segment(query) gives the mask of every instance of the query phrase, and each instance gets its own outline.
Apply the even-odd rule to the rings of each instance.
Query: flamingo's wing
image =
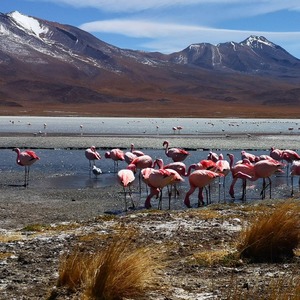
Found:
[[[36,159],[39,160],[40,159],[36,154],[34,151],[30,150],[27,150],[25,151],[27,155],[31,157],[32,159]]]

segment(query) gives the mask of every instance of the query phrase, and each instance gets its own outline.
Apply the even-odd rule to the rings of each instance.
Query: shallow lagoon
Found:
[[[188,138],[190,134],[194,138],[199,134],[234,133],[253,134],[257,133],[284,134],[299,134],[298,120],[225,119],[183,119],[111,118],[81,118],[69,117],[65,118],[31,117],[0,117],[0,132],[7,133],[35,134],[39,132],[46,135],[50,134],[77,135],[121,135],[158,135],[174,135]],[[121,191],[122,187],[118,186],[112,160],[104,158],[104,154],[107,149],[99,149],[102,159],[96,163],[104,173],[97,178],[89,173],[89,165],[84,155],[84,149],[34,149],[41,159],[31,167],[31,176],[30,189],[98,189],[101,193],[101,187],[112,186]],[[0,169],[1,175],[0,186],[21,186],[23,182],[24,169],[16,164],[16,153],[8,149],[0,149]],[[291,179],[284,174],[284,176],[273,176],[273,198],[290,198]],[[187,166],[206,158],[209,150],[191,150],[190,155],[185,162]],[[247,199],[258,199],[262,183],[260,179],[258,182],[248,183],[247,194]],[[172,161],[166,157],[163,149],[147,149],[141,149],[154,158],[163,158],[166,164]],[[180,185],[181,194],[179,198],[180,208],[185,192],[189,189],[187,177],[184,183]],[[230,151],[220,149],[215,152],[222,153],[225,157],[228,152],[235,154],[236,160],[240,159],[240,153],[242,149]],[[218,180],[212,187],[212,197],[214,201],[218,201]],[[231,200],[228,192],[231,176],[227,176],[225,193],[227,202]],[[256,155],[269,154],[267,150],[254,150],[250,152]],[[238,182],[236,186],[236,192],[238,197],[242,185]],[[175,126],[183,126],[181,132],[171,129]],[[120,162],[119,168],[126,168],[126,162]],[[10,177],[14,174],[13,178],[18,178],[15,182],[11,182]],[[191,199],[196,202],[197,193],[196,192]],[[145,198],[147,194],[142,194],[141,199]],[[295,185],[298,179],[294,178]]]
[[[67,134],[113,135],[144,134],[181,134],[192,135],[203,134],[226,133],[230,134],[237,133],[244,133],[248,134],[263,133],[273,134],[286,133],[300,133],[300,119],[236,119],[232,118],[224,119],[192,118],[95,118],[73,117],[9,117],[0,117],[0,132],[32,133]],[[184,129],[174,131],[173,127],[181,126]]]

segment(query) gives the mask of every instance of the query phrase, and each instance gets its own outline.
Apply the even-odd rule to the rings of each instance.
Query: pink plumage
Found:
[[[29,182],[29,174],[30,166],[38,160],[40,159],[33,150],[26,150],[21,152],[19,148],[14,148],[13,151],[14,151],[17,153],[17,157],[16,162],[18,165],[26,167],[25,168],[25,178],[24,185],[25,187],[28,186]]]
[[[183,149],[179,148],[169,148],[169,142],[164,140],[163,145],[165,148],[165,154],[169,157],[175,162],[184,161],[187,157],[189,154],[189,152]]]
[[[190,202],[190,197],[197,188],[199,188],[198,201],[198,206],[200,206],[200,204],[204,205],[203,198],[203,188],[210,184],[214,179],[224,175],[208,170],[196,170],[189,175],[189,180],[190,188],[185,197],[184,203],[187,207],[191,207]]]

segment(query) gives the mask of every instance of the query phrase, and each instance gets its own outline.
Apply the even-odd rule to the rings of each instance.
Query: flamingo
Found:
[[[247,152],[243,150],[242,152],[241,150],[241,157],[242,159],[246,158],[247,159],[252,163],[256,161],[257,159],[255,155],[251,153]]]
[[[127,162],[128,166],[136,157],[145,155],[142,151],[136,150],[134,149],[134,145],[135,144],[131,143],[131,148],[129,152],[128,150],[125,154],[125,161]]]
[[[141,193],[141,170],[145,168],[151,168],[153,164],[153,159],[148,155],[141,155],[143,156],[139,156],[132,160],[132,162],[128,165],[127,169],[131,170],[134,172],[138,171],[136,170],[138,169],[140,170],[139,175],[139,189]]]
[[[230,172],[230,165],[228,161],[224,159],[223,155],[221,154],[220,153],[218,161],[216,163],[216,172],[220,173],[224,175],[223,178],[223,184],[224,198],[224,202],[225,200],[225,182],[226,177]],[[219,202],[220,200],[220,185],[219,187]],[[219,178],[220,180],[220,177]]]
[[[25,168],[25,176],[24,187],[28,186],[29,182],[29,176],[30,166],[38,160],[40,159],[33,150],[26,150],[21,152],[19,148],[14,148],[13,151],[17,153],[17,157],[16,162],[18,165],[26,167]]]
[[[268,155],[262,154],[264,155],[257,156],[255,162],[257,162],[261,160],[268,160],[276,162],[279,160],[276,160],[270,156]]]
[[[207,157],[208,160],[212,160],[213,162],[217,162],[219,159],[219,155],[217,153],[210,151]]]
[[[132,203],[132,205],[133,209],[135,206],[132,197],[131,185],[132,185],[135,179],[135,177],[133,171],[128,169],[123,169],[118,172],[117,176],[119,184],[122,185],[124,193],[124,199],[125,207],[125,211],[127,211],[127,200],[126,202],[127,191],[127,189]]]
[[[125,160],[128,165],[137,157],[135,154],[130,151],[126,151],[128,152],[125,152],[124,156]]]
[[[118,162],[120,161],[124,161],[125,159],[124,152],[118,148],[116,148],[106,152],[105,154],[105,158],[110,159],[112,159],[114,162],[114,172],[116,172],[116,168],[118,168]]]
[[[215,171],[216,173],[217,169],[216,162],[212,161],[214,160],[209,159],[205,159],[203,160],[202,160],[198,163],[196,165],[196,169],[208,170]]]
[[[179,148],[169,148],[169,143],[166,139],[163,143],[163,145],[165,148],[165,154],[169,157],[175,162],[177,162],[184,161],[187,157],[189,154],[189,152],[183,149]]]
[[[291,196],[294,196],[294,192],[293,183],[294,176],[299,176],[300,176],[300,161],[293,161],[292,165],[291,166],[291,173],[290,171],[291,179],[291,183],[292,187]],[[298,183],[299,189],[300,187],[300,177],[299,178]]]
[[[245,179],[250,179],[251,181],[255,181],[260,178],[264,179],[263,180],[263,187],[261,193],[262,199],[266,198],[265,197],[265,190],[269,185],[270,191],[270,199],[271,197],[271,188],[272,182],[270,177],[276,172],[282,172],[281,168],[285,165],[275,160],[263,160],[259,161],[252,165],[246,158],[242,164],[235,165],[234,167],[232,166],[233,162],[233,155],[229,154],[230,159],[231,163],[231,167],[232,173],[234,178],[230,188],[230,194],[234,199],[234,194],[233,187],[235,182],[238,177],[244,179],[244,190],[245,188]],[[269,182],[266,186],[266,179],[268,177]],[[243,197],[245,194],[243,190]]]
[[[184,204],[189,208],[191,208],[190,199],[189,199],[196,189],[197,188],[199,188],[198,201],[198,206],[200,206],[200,201],[202,205],[204,205],[203,196],[203,188],[204,188],[211,183],[214,179],[224,175],[208,170],[196,170],[190,174],[189,177],[190,190],[187,192],[184,200]],[[208,203],[208,196],[207,198],[207,205]]]
[[[272,182],[270,177],[276,172],[284,172],[280,169],[285,166],[281,162],[268,160],[261,160],[253,165],[254,173],[254,178],[251,180],[256,180],[260,178],[264,179],[263,180],[263,187],[261,193],[262,199],[266,198],[265,197],[265,191],[268,186],[269,186],[270,199],[271,199],[271,188]],[[269,182],[267,186],[266,184],[266,178],[268,178]]]
[[[176,181],[184,181],[184,180],[176,171],[172,170],[168,170],[162,169],[156,170],[152,168],[146,168],[142,170],[142,177],[144,181],[150,188],[150,192],[146,199],[145,203],[145,207],[147,208],[151,208],[151,204],[150,202],[152,197],[156,195],[160,197],[159,204],[158,208],[161,208],[162,198],[162,189],[166,186],[170,185]],[[169,209],[170,207],[170,194],[169,196]]]
[[[292,163],[294,161],[298,161],[300,160],[300,156],[296,151],[288,149],[282,151],[282,158],[288,162],[288,163]]]
[[[182,162],[175,162],[164,165],[163,159],[159,158],[157,159],[156,159],[153,165],[154,168],[156,164],[157,166],[158,164],[159,169],[164,169],[173,170],[177,172],[180,176],[184,177],[189,176],[190,173],[192,168],[195,166],[193,165],[191,165],[188,170],[188,172],[186,172],[186,165]],[[174,185],[175,189],[175,198],[179,193],[175,183]]]
[[[137,156],[141,156],[145,155],[142,151],[138,150],[135,150],[134,145],[135,144],[131,143],[131,153],[132,153]]]
[[[96,151],[96,147],[95,146],[91,146],[91,147],[85,150],[85,156],[89,161],[89,166],[91,171],[92,165],[92,161],[94,166],[95,166],[95,160],[100,160],[101,158],[100,154]]]
[[[230,162],[230,168],[232,175],[232,182],[230,186],[229,192],[230,196],[234,199],[235,198],[234,191],[234,187],[237,180],[238,179],[242,179],[243,181],[242,198],[240,199],[244,200],[246,195],[246,179],[249,179],[254,177],[254,173],[253,166],[249,161],[250,160],[245,159],[241,162],[237,162],[234,166],[234,155],[232,154],[227,154],[229,158]]]
[[[166,165],[164,165],[163,159],[159,158],[155,160],[154,165],[155,166],[157,164],[160,170],[161,169],[172,169],[176,171],[177,171],[178,174],[182,176],[188,176],[186,172],[186,165],[182,162],[176,162],[170,163]]]
[[[283,156],[283,151],[279,149],[277,149],[273,147],[271,147],[270,153],[270,157],[278,161],[284,160],[283,159],[282,154]]]

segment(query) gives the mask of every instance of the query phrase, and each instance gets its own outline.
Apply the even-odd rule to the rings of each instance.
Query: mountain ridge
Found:
[[[215,46],[207,43],[193,44],[178,52],[167,54],[122,49],[109,44],[78,28],[23,15],[17,11],[7,14],[0,14],[0,100],[1,114],[54,114],[59,110],[64,114],[122,116],[231,116],[249,116],[258,115],[268,117],[269,114],[292,115],[299,113],[298,109],[292,106],[299,106],[300,92],[298,88],[300,76],[300,61],[281,47],[269,41],[265,37],[251,36],[239,43],[231,42],[221,43]]]

